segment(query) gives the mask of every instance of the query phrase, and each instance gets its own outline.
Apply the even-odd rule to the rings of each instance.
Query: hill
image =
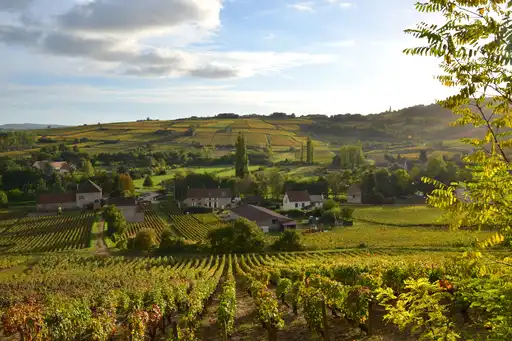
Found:
[[[195,117],[170,121],[148,120],[133,122],[88,125],[34,130],[39,137],[38,147],[54,143],[64,143],[70,145],[76,145],[90,154],[105,152],[110,153],[133,150],[143,144],[150,144],[153,150],[162,151],[180,148],[194,148],[213,147],[215,156],[223,155],[233,149],[238,133],[244,133],[249,148],[260,149],[271,147],[273,151],[278,153],[278,159],[286,159],[293,160],[299,157],[301,146],[309,136],[315,141],[318,161],[331,159],[335,150],[344,144],[361,142],[366,152],[382,157],[385,152],[416,155],[421,148],[436,146],[436,150],[455,152],[465,152],[458,141],[461,137],[473,136],[479,131],[466,127],[452,127],[448,125],[455,117],[450,111],[436,105],[410,107],[405,109],[370,115],[351,114],[327,116],[321,115],[298,116],[275,113],[269,116],[256,115],[240,116],[233,114],[221,114],[214,117],[199,118]],[[11,152],[20,156],[21,152]]]
[[[49,125],[41,124],[27,123],[23,123],[21,124],[8,124],[0,125],[0,131],[3,130],[13,131],[16,130],[28,130],[45,129],[49,127],[56,128],[65,127],[67,126],[61,125]]]

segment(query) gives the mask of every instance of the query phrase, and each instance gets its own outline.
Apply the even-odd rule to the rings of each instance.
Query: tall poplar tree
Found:
[[[247,150],[244,137],[240,132],[236,142],[236,158],[235,171],[236,177],[243,178],[249,173],[248,168],[248,157]]]
[[[306,163],[309,164],[313,164],[314,162],[314,148],[313,143],[310,137],[309,136],[307,140],[306,151]]]

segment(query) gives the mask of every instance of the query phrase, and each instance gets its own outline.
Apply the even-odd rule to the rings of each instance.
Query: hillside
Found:
[[[41,124],[27,123],[23,123],[21,124],[8,124],[0,125],[0,131],[5,130],[9,131],[22,130],[29,130],[44,129],[48,127],[52,127],[56,128],[65,127],[64,125],[49,125]]]
[[[81,126],[33,130],[39,137],[38,147],[55,143],[75,145],[91,154],[104,152],[108,153],[133,150],[142,144],[151,144],[153,150],[162,151],[179,148],[201,148],[207,146],[215,147],[214,155],[222,155],[231,150],[239,133],[243,133],[250,148],[259,148],[270,147],[279,154],[279,159],[296,159],[302,143],[310,136],[315,141],[318,159],[330,159],[337,148],[342,144],[362,142],[366,151],[383,154],[383,150],[406,154],[410,152],[417,153],[417,147],[423,147],[435,144],[442,150],[449,149],[455,152],[464,151],[456,141],[462,137],[474,135],[477,131],[467,127],[450,127],[449,123],[455,118],[451,112],[436,105],[417,106],[400,110],[370,115],[351,114],[330,116],[314,115],[298,117],[276,113],[270,116],[253,115],[238,117],[232,114],[225,114],[220,117],[206,118],[193,118],[168,121],[153,120],[132,122],[88,125]],[[16,156],[23,155],[24,151],[11,151],[7,153]]]

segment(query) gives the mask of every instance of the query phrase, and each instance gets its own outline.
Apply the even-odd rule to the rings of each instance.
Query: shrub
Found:
[[[3,191],[0,191],[0,207],[5,206],[7,206],[8,202],[8,198],[7,194]]]
[[[353,215],[354,209],[347,207],[345,207],[341,209],[341,216],[343,220],[348,222],[353,220]]]
[[[112,205],[104,210],[103,214],[103,218],[107,224],[107,232],[108,236],[112,236],[115,233],[121,235],[125,232],[127,225],[126,219],[121,211],[114,205]]]
[[[324,202],[323,209],[326,211],[328,211],[336,207],[338,207],[338,203],[335,201],[331,199],[329,199]]]
[[[159,246],[159,251],[170,253],[179,253],[187,251],[187,247],[186,242],[184,238],[176,237],[173,234],[168,228],[162,232],[160,245]]]
[[[287,216],[294,219],[299,218],[303,218],[305,213],[304,211],[296,209],[294,209],[286,212],[285,213]]]
[[[154,184],[152,179],[150,175],[147,175],[145,178],[144,183],[143,181],[143,186],[146,187],[154,187]]]
[[[263,252],[265,245],[263,231],[254,223],[242,218],[235,221],[232,227],[228,227],[211,231],[208,236],[211,250],[214,253],[226,254],[229,253],[250,253]]]
[[[134,240],[134,249],[138,250],[139,251],[151,251],[157,244],[157,237],[155,231],[152,229],[144,229],[140,231],[139,231],[136,236]]]
[[[276,240],[272,246],[272,249],[279,251],[285,251],[287,252],[304,250],[305,247],[303,243],[303,238],[302,234],[298,231],[294,229],[288,229],[283,232],[278,240]]]

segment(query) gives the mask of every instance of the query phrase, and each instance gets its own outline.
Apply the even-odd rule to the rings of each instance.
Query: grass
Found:
[[[442,219],[442,211],[436,208],[429,207],[425,205],[417,205],[413,206],[374,206],[370,207],[356,208],[354,212],[354,218],[359,220],[386,225],[399,226],[446,226],[449,222]]]
[[[468,245],[476,238],[483,240],[494,234],[490,232],[481,232],[459,231],[454,232],[441,228],[407,227],[401,227],[371,224],[372,223],[357,222],[351,227],[340,227],[328,232],[305,235],[305,244],[308,249],[329,249],[358,247],[362,242],[369,247],[456,247]]]

